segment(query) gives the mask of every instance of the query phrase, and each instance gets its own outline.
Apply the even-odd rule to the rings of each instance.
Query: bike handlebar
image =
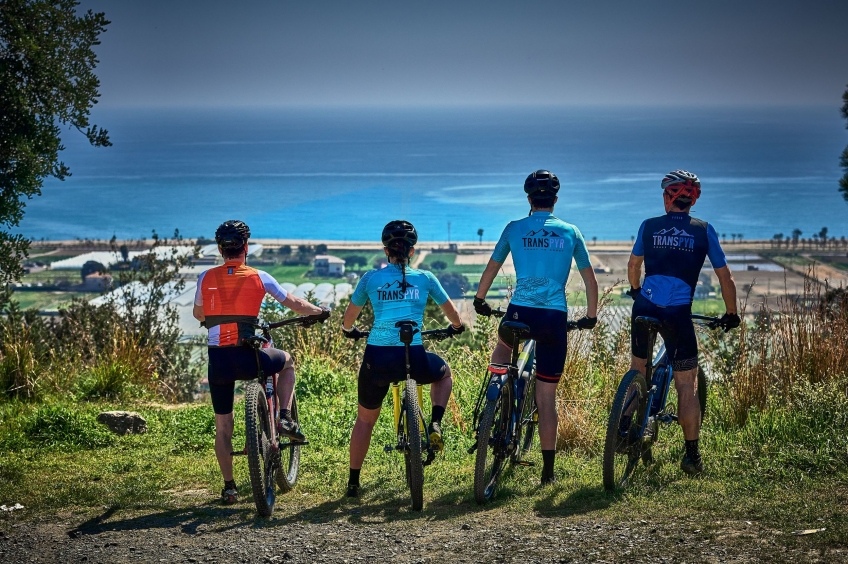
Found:
[[[308,327],[317,323],[323,323],[329,315],[329,311],[327,314],[320,314],[304,316],[300,316],[282,320],[277,322],[269,323],[262,323],[257,326],[261,329],[273,329],[288,325],[293,325],[297,326]]]
[[[699,314],[691,314],[691,319],[694,321],[704,321],[706,326],[711,329],[715,329],[720,328],[727,330],[728,328],[723,322],[722,324],[722,319],[718,317],[701,315]]]
[[[419,332],[422,337],[433,339],[438,341],[453,337],[457,334],[449,327],[445,328],[420,331]],[[354,340],[358,340],[363,338],[367,338],[370,334],[370,331],[364,331],[354,328],[351,334],[345,334],[345,336]]]
[[[493,309],[489,315],[493,317],[497,318],[501,318],[506,314],[506,310],[497,309]],[[567,332],[579,329],[578,325],[576,321],[568,321],[566,326]],[[477,315],[489,316],[484,314],[479,314]]]

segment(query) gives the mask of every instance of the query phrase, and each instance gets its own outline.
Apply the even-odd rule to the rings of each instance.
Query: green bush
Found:
[[[22,427],[23,434],[30,445],[36,447],[49,447],[67,449],[90,449],[110,445],[115,437],[107,428],[96,421],[96,412],[89,410],[82,411],[73,407],[46,404],[41,406],[24,420]]]

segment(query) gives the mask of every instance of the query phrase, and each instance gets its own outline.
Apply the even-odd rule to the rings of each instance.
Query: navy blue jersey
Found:
[[[685,212],[670,212],[665,215],[645,220],[640,227],[632,252],[636,256],[644,256],[645,276],[641,293],[653,303],[663,307],[690,304],[694,295],[700,272],[708,255],[714,268],[720,268],[726,265],[725,255],[719,243],[717,233],[711,225],[704,221],[690,216]]]

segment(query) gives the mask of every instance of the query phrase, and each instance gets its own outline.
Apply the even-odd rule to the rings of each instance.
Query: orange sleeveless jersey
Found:
[[[228,346],[240,344],[239,321],[253,324],[258,316],[266,291],[265,287],[258,271],[243,264],[226,263],[202,273],[200,284],[204,316],[214,324],[209,329],[209,346]],[[215,324],[215,317],[236,318],[243,319],[221,319],[222,323]]]

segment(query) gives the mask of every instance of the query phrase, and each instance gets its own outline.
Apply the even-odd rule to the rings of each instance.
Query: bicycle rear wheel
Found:
[[[644,376],[636,370],[630,370],[624,375],[616,393],[608,420],[603,459],[603,485],[608,490],[623,487],[638,464],[642,453],[643,422],[647,403],[647,388]]]
[[[476,501],[480,504],[484,504],[493,497],[508,456],[507,448],[510,441],[508,436],[509,422],[511,406],[511,385],[507,382],[501,389],[499,395],[493,400],[488,398],[478,426],[474,481],[474,492]]]
[[[287,438],[280,438],[280,463],[276,475],[276,482],[282,493],[290,491],[294,486],[297,480],[299,469],[299,465],[301,445]],[[296,396],[292,396],[291,415],[293,420],[299,423],[297,401]]]
[[[254,501],[259,515],[263,517],[269,517],[273,512],[276,495],[274,477],[276,470],[275,458],[279,455],[271,441],[270,418],[264,388],[255,382],[250,382],[245,391],[245,422],[247,454],[251,485]]]
[[[417,395],[417,383],[411,379],[407,379],[404,389],[404,408],[400,425],[406,436],[406,444],[404,450],[406,474],[412,501],[412,509],[416,511],[423,510],[423,467],[421,429],[421,418]]]

